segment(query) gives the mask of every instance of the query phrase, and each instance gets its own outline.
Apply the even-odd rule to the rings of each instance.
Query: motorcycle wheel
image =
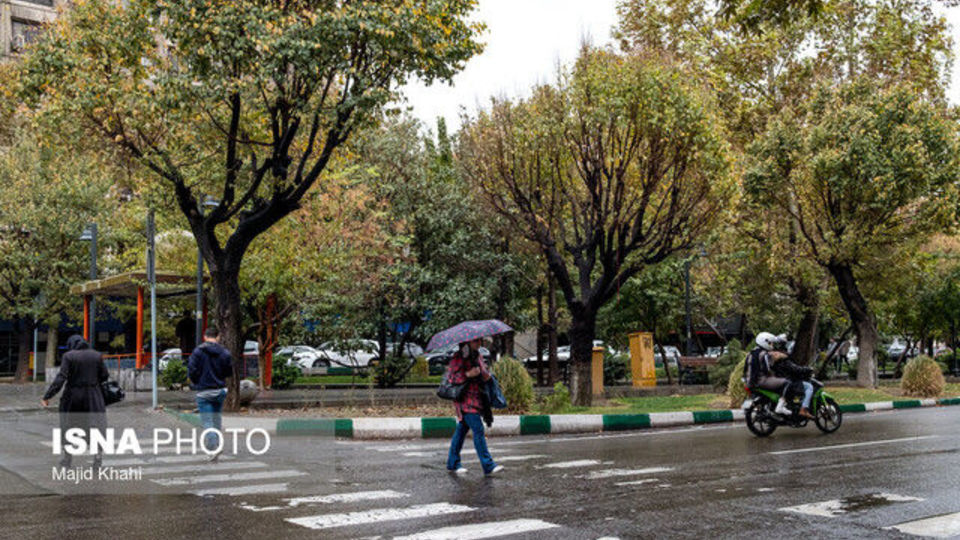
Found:
[[[746,411],[745,416],[748,429],[754,434],[759,437],[765,437],[770,435],[775,431],[777,424],[771,416],[771,404],[764,400],[759,402],[755,401]]]
[[[840,426],[842,422],[842,412],[836,401],[831,398],[826,398],[825,403],[820,405],[818,409],[814,420],[818,428],[825,433],[831,433],[837,430]]]

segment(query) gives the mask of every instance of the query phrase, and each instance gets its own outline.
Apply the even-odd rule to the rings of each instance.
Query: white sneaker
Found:
[[[465,467],[460,467],[454,470],[452,469],[448,470],[451,474],[462,475],[467,473],[468,471]]]
[[[496,465],[489,473],[486,473],[487,476],[491,476],[499,473],[503,471],[504,470],[504,466],[500,465]]]
[[[787,406],[785,399],[781,398],[778,402],[775,410],[776,414],[787,415],[793,414]]]

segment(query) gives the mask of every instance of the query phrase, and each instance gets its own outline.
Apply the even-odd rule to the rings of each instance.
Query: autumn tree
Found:
[[[754,199],[773,205],[797,221],[806,254],[831,275],[857,335],[859,348],[858,385],[874,386],[877,365],[874,354],[878,339],[876,318],[858,283],[857,273],[859,266],[902,248],[905,244],[948,226],[954,218],[958,181],[956,127],[944,108],[927,101],[908,88],[883,89],[871,82],[856,82],[839,88],[821,87],[800,118],[787,114],[771,123],[769,131],[750,148],[754,163],[745,179],[745,188]]]
[[[615,295],[618,287],[640,271],[688,248],[706,232],[728,202],[730,186],[725,148],[709,94],[696,85],[694,77],[654,56],[624,56],[586,46],[577,61],[554,85],[536,87],[528,100],[494,100],[489,110],[467,120],[461,134],[461,155],[471,181],[478,185],[502,215],[542,250],[572,318],[570,330],[574,401],[582,406],[591,403],[590,359],[598,311]]]
[[[481,47],[474,39],[481,26],[466,21],[475,0],[392,0],[379,2],[275,1],[139,0],[120,3],[103,0],[76,1],[25,54],[22,72],[32,102],[50,113],[71,116],[136,160],[145,169],[144,182],[159,182],[175,199],[211,272],[216,316],[225,345],[240,359],[242,353],[240,272],[245,254],[254,240],[299,207],[335,155],[356,130],[369,123],[395,95],[395,89],[413,74],[426,81],[447,80]],[[236,406],[240,361],[234,363],[229,406]],[[199,204],[208,193],[221,203],[213,211],[201,214]]]

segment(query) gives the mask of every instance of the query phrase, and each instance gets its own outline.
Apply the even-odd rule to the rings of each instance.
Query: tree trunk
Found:
[[[572,314],[573,319],[569,333],[571,340],[571,356],[569,361],[572,366],[572,377],[571,386],[573,403],[578,406],[590,406],[592,402],[592,369],[591,369],[593,342],[595,336],[596,314],[586,310],[580,310]]]
[[[543,350],[545,341],[545,325],[543,311],[543,290],[542,285],[537,288],[537,330],[535,346],[536,356],[536,370],[537,374],[536,379],[538,386],[544,386],[545,382]]]
[[[272,385],[272,352],[276,345],[277,310],[276,307],[276,294],[272,293],[268,295],[263,307],[260,311],[260,323],[258,340],[261,353],[258,358],[260,389],[262,390]]]
[[[660,351],[661,357],[663,361],[664,368],[667,378],[668,385],[672,385],[672,378],[669,365],[670,362],[664,347],[659,341],[655,339],[654,341],[655,345]]]
[[[35,324],[33,320],[23,316],[15,325],[17,329],[18,353],[18,359],[14,381],[17,383],[24,383],[29,381],[29,366],[30,354],[32,346],[32,334]]]
[[[60,319],[56,319],[57,322],[50,324],[47,332],[47,336],[44,371],[42,373],[46,376],[46,368],[53,368],[57,366],[57,362],[58,342],[59,338],[57,325]],[[45,382],[52,382],[52,379],[48,380],[45,378]]]
[[[558,340],[557,331],[558,317],[557,313],[556,286],[553,276],[549,276],[548,305],[548,326],[547,330],[548,348],[548,363],[549,373],[548,384],[551,388],[559,379],[559,370],[557,354]]]
[[[828,269],[835,280],[838,287],[838,291],[845,306],[858,339],[859,354],[857,368],[857,384],[862,387],[868,387],[872,388],[876,386],[876,359],[875,352],[879,338],[874,318],[868,307],[866,300],[860,292],[850,265],[828,265]]]
[[[229,411],[235,411],[239,409],[239,384],[245,373],[244,340],[242,329],[241,296],[238,275],[238,270],[231,271],[227,269],[223,269],[218,265],[211,268],[211,274],[214,291],[216,323],[220,336],[219,342],[230,351],[233,361],[233,375],[228,382],[228,391],[225,409]]]
[[[813,365],[817,351],[817,334],[819,319],[819,300],[816,290],[802,282],[798,288],[797,300],[804,307],[803,316],[796,333],[793,354],[794,362],[804,366]]]

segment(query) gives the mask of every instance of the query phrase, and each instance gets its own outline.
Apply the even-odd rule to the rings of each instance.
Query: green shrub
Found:
[[[541,406],[541,412],[544,414],[553,414],[562,412],[571,405],[571,398],[569,390],[562,382],[557,382],[553,388],[553,393],[544,397]]]
[[[509,357],[503,357],[492,366],[492,372],[498,380],[508,405],[506,411],[513,413],[526,413],[534,402],[533,381],[521,362]]]
[[[945,382],[941,368],[934,360],[927,356],[921,355],[909,361],[904,369],[901,385],[904,395],[915,397],[936,397],[943,393]]]
[[[735,368],[745,357],[745,352],[742,345],[739,340],[734,339],[729,342],[727,346],[727,350],[718,358],[717,364],[709,368],[708,373],[708,378],[711,385],[718,391],[722,391],[729,386],[729,382],[732,372],[736,372]]]
[[[621,381],[626,380],[628,371],[627,357],[622,355],[616,356],[605,353],[603,369],[604,385],[613,385]]]
[[[170,390],[181,389],[188,381],[188,373],[187,368],[182,361],[176,360],[172,360],[167,363],[165,368],[159,377],[160,384]]]
[[[727,394],[730,399],[729,403],[732,408],[739,408],[747,396],[744,382],[742,381],[746,358],[744,357],[736,364],[728,375]]]
[[[397,383],[401,382],[408,373],[411,368],[411,360],[407,357],[402,356],[398,358],[393,354],[388,354],[385,359],[381,357],[371,368],[374,374],[373,381],[376,386],[383,388],[394,387]]]
[[[301,373],[300,367],[295,363],[291,361],[281,361],[274,366],[274,370],[272,374],[271,385],[271,389],[285,389],[289,388],[294,384]]]
[[[430,376],[429,366],[427,362],[425,357],[418,357],[414,362],[414,364],[410,372],[410,377],[422,379]]]

